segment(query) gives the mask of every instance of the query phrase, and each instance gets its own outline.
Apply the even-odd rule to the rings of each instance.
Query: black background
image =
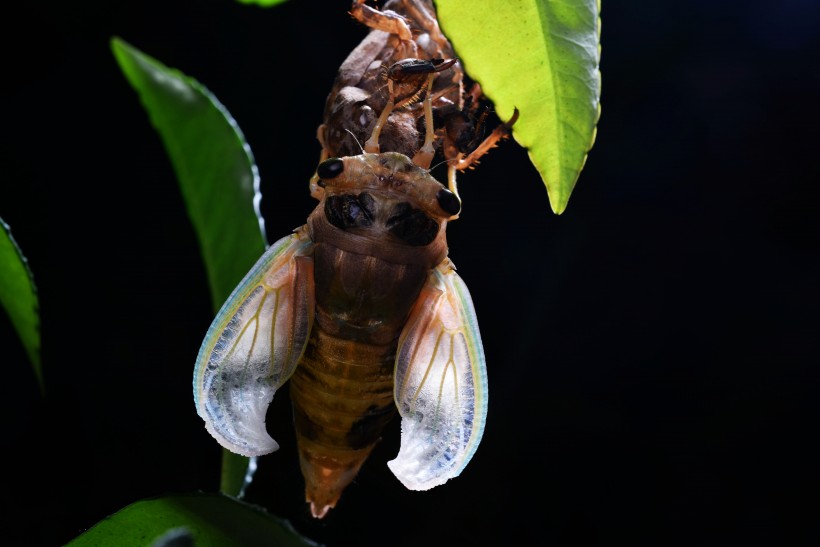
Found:
[[[820,4],[810,1],[645,2],[603,2],[602,105],[597,141],[563,216],[552,215],[539,177],[520,146],[508,140],[460,179],[464,214],[448,230],[452,258],[473,295],[487,356],[490,386],[489,415],[481,447],[460,477],[426,493],[406,491],[384,465],[398,451],[399,425],[396,420],[338,506],[323,522],[312,522],[303,499],[287,394],[279,393],[269,412],[268,427],[283,449],[264,458],[246,499],[288,519],[305,535],[329,545],[814,545],[819,544],[816,429],[820,415],[818,249],[818,100],[820,96]],[[253,149],[262,177],[262,207],[271,241],[302,223],[314,205],[306,188],[320,151],[314,135],[336,68],[367,31],[346,14],[350,2],[293,0],[270,11],[223,1],[21,4],[3,32],[3,133],[0,211],[29,260],[40,292],[46,397],[42,399],[8,320],[0,317],[5,383],[3,406],[5,533],[22,534],[27,545],[60,545],[131,502],[166,493],[218,490],[220,452],[195,412],[190,388],[194,358],[212,317],[205,273],[171,166],[158,136],[110,53],[108,40],[115,35],[205,84],[233,114]]]

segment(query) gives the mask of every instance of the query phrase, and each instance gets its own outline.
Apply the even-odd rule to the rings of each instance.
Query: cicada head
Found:
[[[360,254],[364,253],[398,264],[414,263],[429,268],[434,267],[447,255],[446,228],[448,220],[456,218],[461,206],[458,198],[422,168],[405,155],[393,152],[371,153],[325,160],[317,167],[317,186],[321,189],[320,202],[307,222],[315,242],[332,242],[334,246]]]
[[[356,156],[328,159],[319,164],[317,171],[319,179],[318,185],[323,188],[328,195],[348,194],[354,192],[368,191],[406,201],[432,218],[438,220],[450,219],[458,215],[461,205],[459,198],[434,178],[427,170],[420,167],[404,154],[393,152],[385,152],[380,154],[366,153]]]

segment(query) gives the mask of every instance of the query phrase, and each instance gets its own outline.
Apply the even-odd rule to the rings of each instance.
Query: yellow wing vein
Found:
[[[274,289],[274,295],[275,300],[273,306],[270,330],[270,342],[269,346],[271,355],[270,356],[270,360],[272,361],[274,357],[275,353],[275,344],[274,346],[275,339],[278,316],[278,311],[280,303],[280,289]]]
[[[442,398],[444,394],[447,374],[451,369],[453,374],[453,381],[455,385],[454,393],[456,400],[456,404],[458,401],[458,380],[457,369],[455,365],[454,354],[454,338],[452,333],[448,333],[450,341],[449,348],[448,357],[443,368],[439,385],[436,408],[434,416],[436,418],[433,423],[437,425],[432,431],[430,437],[438,431],[438,425],[440,422],[438,418],[440,414]],[[453,407],[458,409],[460,415],[460,410],[457,404]]]
[[[445,361],[438,387],[438,393],[436,401],[435,411],[433,417],[433,427],[429,436],[431,438],[437,433],[441,408],[441,404],[445,381],[446,381],[446,374],[449,364],[452,359],[452,339],[450,345],[450,350],[446,361]],[[441,339],[445,333],[443,329],[439,338]]]
[[[442,329],[437,336],[433,351],[430,360],[425,368],[425,372],[411,400],[414,406],[418,398],[421,391],[426,383],[435,362],[441,343],[441,339],[444,333]]]
[[[253,351],[258,333],[259,315],[268,295],[268,291],[265,289],[265,293],[256,308],[256,310],[234,339],[230,351],[226,353],[224,360],[229,360],[234,353],[240,342],[243,338],[249,327],[253,324],[254,326],[254,331],[250,349],[245,359],[245,365],[247,366]]]
[[[407,385],[409,381],[410,377],[409,371],[416,359],[416,357],[419,352],[421,348],[421,344],[415,344],[406,361],[409,364],[407,370],[403,376],[400,388],[399,389],[399,394],[404,394],[407,390]],[[411,330],[421,331],[425,330],[418,327],[420,320],[417,320],[415,326],[414,324]]]

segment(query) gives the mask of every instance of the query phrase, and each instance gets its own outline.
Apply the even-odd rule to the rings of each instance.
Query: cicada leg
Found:
[[[437,20],[436,14],[430,12],[430,7],[416,0],[405,0],[404,4],[408,14],[417,22],[421,25],[433,41],[438,45],[441,50],[445,51],[451,47],[447,39],[440,30]]]
[[[380,153],[380,148],[378,142],[378,138],[392,111],[413,104],[423,93],[425,97],[424,104],[424,113],[427,124],[427,130],[424,144],[414,158],[414,162],[425,169],[429,168],[435,150],[433,144],[436,138],[433,125],[432,106],[432,84],[437,74],[451,67],[456,63],[456,59],[434,59],[430,60],[412,59],[402,59],[383,71],[384,77],[387,81],[388,95],[388,101],[379,118],[370,137],[365,144],[365,151],[371,153]]]
[[[366,153],[380,153],[379,138],[381,131],[389,116],[392,112],[394,108],[394,98],[393,81],[388,79],[388,86],[389,98],[385,107],[380,115],[369,139],[365,142],[364,149]]]
[[[512,117],[509,121],[504,124],[499,125],[493,132],[468,154],[460,151],[453,145],[449,149],[456,157],[448,157],[448,189],[460,199],[456,183],[457,172],[472,168],[479,163],[479,159],[491,149],[497,146],[498,142],[509,136],[512,127],[518,117],[520,111],[516,108]]]
[[[432,98],[431,89],[436,73],[429,73],[427,80],[427,90],[424,102],[424,112],[426,129],[425,142],[413,158],[413,163],[424,169],[429,170],[435,151],[434,145],[435,135],[433,123]]]
[[[402,56],[409,57],[417,57],[417,46],[415,42],[410,28],[406,19],[402,16],[393,12],[383,12],[366,5],[366,0],[354,0],[350,13],[355,19],[371,28],[394,34],[400,39],[402,46],[405,50]]]
[[[457,170],[455,166],[451,164],[448,167],[448,189],[457,197],[460,203],[462,201],[458,192],[456,180]],[[454,215],[453,219],[458,218],[458,215]]]
[[[425,94],[432,95],[433,100],[444,94],[447,90],[439,90],[438,94],[433,94],[428,76],[442,72],[452,67],[458,60],[454,58],[448,59],[437,58],[433,59],[418,59],[408,58],[396,62],[392,65],[383,69],[382,78],[386,81],[392,81],[394,85],[394,108],[399,109],[414,104]]]
[[[460,154],[458,160],[449,168],[461,171],[473,168],[478,162],[478,160],[490,150],[498,145],[498,142],[509,136],[513,125],[517,120],[520,112],[515,108],[512,118],[507,122],[496,127],[493,131],[482,143],[466,156]]]

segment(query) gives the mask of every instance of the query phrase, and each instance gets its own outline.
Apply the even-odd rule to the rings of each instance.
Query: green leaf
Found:
[[[516,106],[521,114],[513,129],[513,135],[517,142],[528,149],[530,157],[546,185],[552,209],[557,214],[563,213],[595,138],[596,126],[600,113],[600,0],[485,0],[470,3],[468,7],[460,0],[435,0],[442,30],[451,41],[469,76],[480,83],[484,94],[492,100],[500,119],[509,120]]]
[[[66,545],[73,547],[95,547],[103,545],[122,547],[143,547],[168,541],[172,535],[191,536],[196,547],[221,547],[245,545],[274,545],[284,547],[302,547],[319,545],[298,534],[287,521],[269,514],[261,508],[218,494],[191,494],[159,497],[136,502],[107,517]]]
[[[277,5],[285,2],[287,0],[236,0],[242,4],[249,4],[247,5],[255,4],[261,7],[269,7]]]
[[[234,288],[266,249],[263,222],[256,205],[260,199],[257,169],[251,152],[237,124],[222,104],[201,84],[177,70],[169,68],[115,37],[112,41],[112,50],[128,81],[138,93],[152,123],[160,135],[172,161],[193,225],[198,236],[209,279],[214,310],[218,310]]]
[[[38,297],[36,287],[27,260],[12,236],[8,225],[0,217],[0,303],[9,315],[33,367],[41,392],[45,392],[41,366]]]
[[[266,245],[263,220],[258,209],[260,199],[258,171],[250,148],[235,121],[225,107],[201,84],[177,70],[169,68],[118,38],[113,38],[111,44],[113,53],[128,81],[137,92],[172,161],[190,217],[198,237],[208,275],[213,307],[216,312],[244,276],[263,253]],[[247,481],[248,458],[242,458],[245,464],[226,456],[231,465],[223,466],[221,483],[224,487],[243,486]],[[237,496],[241,494],[241,488],[225,492]]]

